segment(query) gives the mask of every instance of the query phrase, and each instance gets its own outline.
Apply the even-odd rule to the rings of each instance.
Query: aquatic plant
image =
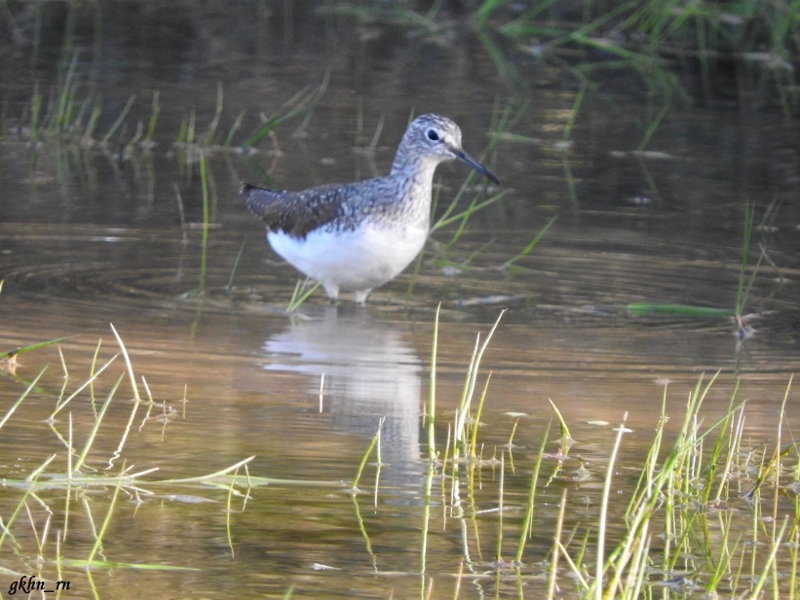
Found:
[[[774,94],[774,101],[788,113],[796,112],[799,98],[793,88],[792,71],[797,67],[800,50],[800,3],[794,1],[773,5],[740,1],[727,3],[661,2],[639,2],[585,3],[573,11],[554,1],[511,4],[505,0],[485,0],[475,12],[474,18],[482,26],[493,30],[516,43],[518,49],[562,67],[578,78],[596,79],[599,74],[610,71],[628,71],[637,75],[650,92],[665,99],[689,97],[679,76],[685,71],[699,71],[704,95],[710,96],[714,87],[712,72],[717,66],[735,64],[756,66]],[[494,51],[495,62],[510,62],[509,58],[497,58],[500,53]]]
[[[207,474],[177,478],[153,479],[158,467],[135,469],[127,464],[125,446],[136,430],[136,421],[140,418],[139,433],[151,422],[165,423],[176,416],[167,403],[154,400],[145,379],[138,380],[126,347],[116,329],[111,325],[120,352],[102,364],[96,363],[102,343],[97,345],[89,376],[67,395],[66,389],[70,379],[62,356],[65,378],[64,387],[47,422],[51,432],[64,447],[63,453],[52,453],[23,479],[12,473],[3,473],[4,489],[12,491],[19,497],[11,510],[0,515],[0,549],[12,544],[16,551],[4,554],[3,568],[11,572],[35,572],[39,578],[57,572],[55,580],[62,580],[64,569],[130,568],[156,570],[191,570],[195,567],[158,564],[144,561],[134,564],[124,564],[108,558],[103,548],[114,516],[120,492],[143,501],[154,494],[153,489],[171,490],[171,498],[194,502],[197,486],[206,486],[208,490],[222,489],[226,495],[226,523],[229,545],[233,553],[231,527],[232,501],[235,496],[246,503],[250,488],[278,483],[267,478],[251,477],[247,467],[254,457],[248,457],[226,468]],[[98,443],[107,427],[106,417],[112,404],[119,404],[120,386],[127,378],[133,399],[127,421],[113,454],[104,457],[97,449]],[[37,395],[49,395],[42,383],[46,368],[38,373],[0,419],[0,429],[21,418],[25,401]],[[67,545],[71,506],[77,502],[90,520],[93,539],[87,549],[80,540]],[[113,366],[121,354],[124,364],[123,371],[110,386],[104,399],[98,406],[96,396],[99,377]],[[102,496],[110,489],[110,496],[98,528],[94,525],[98,502],[88,503],[89,496]],[[88,409],[91,413],[91,425],[81,445],[74,423]],[[35,535],[36,548],[32,551],[21,539],[24,535],[19,529],[31,527]],[[61,338],[15,351],[29,351],[64,341],[69,338]],[[56,509],[54,499],[64,494],[64,513]],[[67,412],[66,425],[55,418]],[[76,408],[76,399],[90,399]],[[38,511],[30,506],[30,500],[44,510]],[[84,558],[73,555],[86,550]],[[140,393],[140,386],[146,390],[146,398]],[[20,523],[22,516],[27,516],[27,523]]]
[[[609,598],[676,597],[692,592],[756,598],[762,592],[791,600],[800,598],[797,573],[800,532],[800,459],[795,442],[786,439],[785,418],[794,394],[790,377],[768,442],[750,442],[746,427],[746,405],[735,382],[724,414],[711,418],[703,409],[705,399],[721,385],[721,375],[699,377],[681,410],[669,409],[670,386],[665,384],[649,449],[638,459],[635,477],[619,463],[630,432],[623,414],[614,433],[592,440],[594,459],[589,463],[580,457],[581,441],[576,441],[558,407],[551,403],[561,434],[552,439],[547,425],[534,448],[520,448],[513,442],[527,415],[513,414],[510,436],[501,431],[503,425],[481,423],[486,407],[492,400],[492,373],[485,370],[483,358],[501,322],[502,313],[484,335],[477,335],[452,418],[439,408],[438,346],[447,329],[440,326],[438,310],[433,329],[429,396],[423,414],[425,470],[419,493],[419,566],[407,575],[419,576],[420,598],[439,597],[441,587],[456,586],[446,597],[458,598],[467,581],[494,588],[497,597],[524,588],[526,597],[602,599]],[[393,492],[381,483],[382,420],[354,468],[351,482],[271,479],[249,471],[252,456],[205,475],[158,479],[156,467],[129,467],[125,450],[132,437],[152,423],[178,417],[165,403],[154,399],[146,380],[136,374],[133,360],[116,329],[112,328],[118,353],[101,362],[99,343],[88,374],[77,386],[65,384],[48,421],[51,433],[63,444],[64,452],[46,456],[25,478],[6,472],[0,548],[15,545],[2,566],[61,578],[91,566],[85,576],[92,586],[92,572],[109,569],[187,570],[187,565],[161,564],[144,555],[138,563],[118,563],[109,554],[122,495],[145,503],[158,489],[191,503],[201,488],[203,496],[223,494],[228,548],[233,556],[236,543],[234,503],[245,504],[258,486],[294,486],[348,493],[365,552],[375,567],[373,577],[385,578],[391,587],[399,574],[380,571],[384,548],[372,541],[375,525],[361,513],[366,479],[374,471],[371,504],[376,509],[382,496]],[[122,388],[134,398],[112,455],[97,449],[107,437],[109,408],[119,406]],[[42,370],[0,420],[0,429],[19,418],[27,400],[42,393]],[[76,503],[90,521],[90,540],[66,539],[71,508]],[[457,527],[460,546],[445,545],[453,555],[430,554],[450,527]],[[592,497],[579,516],[572,514],[577,495]],[[286,594],[301,593],[306,579],[285,586]],[[89,428],[77,433],[77,415],[90,416]],[[108,384],[104,383],[121,358],[122,370]],[[31,540],[20,531],[23,527],[35,532]],[[64,495],[63,510],[53,501]],[[382,532],[391,526],[391,521],[381,522]],[[584,480],[593,484],[585,490],[579,487]]]
[[[633,486],[616,481],[626,476],[617,463],[629,432],[624,414],[602,464],[587,466],[577,457],[569,457],[570,447],[579,450],[556,406],[552,405],[562,429],[557,452],[550,452],[549,426],[534,454],[526,453],[525,467],[514,455],[513,443],[487,450],[479,441],[480,416],[492,374],[486,374],[479,404],[471,402],[480,373],[481,357],[496,328],[497,321],[483,341],[479,335],[466,372],[460,405],[446,427],[446,446],[436,437],[445,428],[436,410],[436,351],[440,334],[438,316],[434,325],[430,396],[423,419],[427,437],[428,458],[421,515],[420,598],[431,598],[438,575],[427,570],[427,553],[431,542],[445,531],[448,520],[462,530],[460,555],[451,557],[457,568],[454,598],[458,598],[463,580],[491,582],[498,598],[504,585],[536,598],[631,599],[645,597],[680,597],[693,593],[755,598],[763,591],[775,598],[800,599],[797,573],[800,532],[800,455],[795,444],[783,442],[786,411],[793,390],[790,377],[778,413],[774,442],[752,446],[745,435],[746,405],[739,398],[738,381],[734,386],[725,413],[705,427],[703,401],[719,383],[719,373],[708,379],[701,375],[688,397],[682,414],[671,414],[668,408],[669,384],[664,384],[660,417],[655,425],[651,445],[639,464]],[[578,520],[566,512],[574,494],[591,494],[569,483],[581,481],[600,482],[599,495]],[[529,479],[527,497],[506,493],[506,488],[519,489],[510,479]],[[556,499],[558,514],[535,509],[542,496],[550,507]],[[358,519],[368,549],[376,562],[369,536],[369,525]],[[442,524],[433,522],[433,502],[441,503]],[[553,540],[549,552],[541,548],[541,539]],[[573,473],[566,466],[577,461],[583,464]],[[666,427],[675,418],[680,422],[677,431]],[[481,549],[491,545],[491,560]],[[435,481],[440,481],[441,491],[435,494]],[[496,431],[482,434],[496,438]],[[513,460],[513,474],[506,466]],[[482,476],[486,469],[496,476]],[[515,540],[509,553],[508,540]]]

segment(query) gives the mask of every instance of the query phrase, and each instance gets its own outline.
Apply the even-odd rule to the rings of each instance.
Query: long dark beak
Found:
[[[453,150],[453,151],[457,158],[479,173],[486,177],[496,184],[500,185],[498,178],[485,167],[479,163],[468,154],[462,150]]]

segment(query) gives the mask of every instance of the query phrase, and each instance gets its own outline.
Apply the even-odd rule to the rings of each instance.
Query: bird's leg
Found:
[[[368,288],[370,289],[356,291],[354,292],[355,300],[357,304],[362,306],[366,304],[366,300],[368,296],[372,290],[372,288]]]
[[[331,304],[335,305],[337,302],[339,291],[339,286],[331,283],[323,283],[323,286],[329,299]]]

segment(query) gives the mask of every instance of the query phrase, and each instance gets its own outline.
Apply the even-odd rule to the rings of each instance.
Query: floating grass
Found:
[[[57,140],[60,144],[73,143],[84,149],[95,147],[108,148],[113,138],[124,130],[128,118],[136,102],[136,95],[131,95],[105,134],[96,139],[95,134],[103,111],[103,107],[94,88],[81,82],[78,73],[79,56],[75,51],[60,77],[56,88],[50,91],[47,102],[39,89],[39,83],[35,82],[29,105],[24,109],[28,124],[27,134],[34,149],[38,143],[51,139]],[[150,116],[146,127],[140,120],[133,138],[121,141],[121,156],[125,156],[129,150],[134,148],[149,149],[155,145],[154,139],[161,109],[158,90],[153,93]],[[195,138],[193,110],[184,121],[185,126],[179,134],[179,142],[185,142],[187,138]],[[219,106],[208,132],[213,133],[219,123]]]
[[[66,340],[71,339],[72,336],[66,336],[33,344],[8,351],[0,352],[0,359],[11,359],[23,354],[65,341]]]
[[[60,84],[60,92],[58,98],[58,103],[56,111],[53,117],[52,127],[57,130],[62,131],[67,130],[70,122],[69,115],[71,112],[75,96],[75,91],[73,82],[78,61],[78,53],[77,51],[72,54],[64,79]]]
[[[441,477],[443,487],[453,485],[452,495],[442,494],[442,511],[458,522],[463,548],[454,556],[469,577],[498,589],[510,580],[517,584],[520,597],[558,597],[558,588],[582,598],[609,598],[670,597],[681,593],[671,580],[688,580],[686,564],[692,568],[691,578],[707,592],[742,597],[768,596],[795,599],[797,556],[797,501],[791,485],[798,480],[797,448],[783,440],[783,414],[791,402],[791,377],[784,393],[776,438],[754,449],[745,447],[744,406],[738,399],[738,382],[733,385],[728,408],[723,417],[706,428],[702,402],[721,379],[717,375],[709,381],[699,378],[684,407],[669,415],[666,386],[663,393],[661,418],[655,429],[649,453],[639,465],[642,473],[633,490],[612,496],[619,479],[620,456],[628,437],[621,426],[610,449],[602,446],[601,438],[592,441],[594,453],[604,469],[602,505],[583,508],[579,522],[570,526],[577,493],[591,494],[591,485],[577,492],[573,482],[554,490],[538,480],[548,433],[536,450],[518,460],[528,495],[512,493],[516,470],[501,450],[498,472],[466,486],[449,477]],[[23,509],[32,525],[39,489],[90,489],[110,503],[93,529],[94,542],[87,560],[63,558],[60,540],[55,551],[57,566],[156,569],[184,568],[158,565],[115,563],[102,554],[120,512],[119,491],[137,490],[147,486],[176,486],[203,483],[226,493],[229,525],[231,499],[242,478],[238,469],[250,463],[251,457],[221,471],[194,478],[144,481],[154,469],[121,469],[117,475],[95,475],[89,471],[89,448],[95,445],[109,404],[126,375],[136,391],[137,379],[128,351],[114,330],[126,367],[94,415],[96,423],[86,443],[76,450],[71,427],[67,444],[68,468],[59,476],[49,478],[55,455],[27,481],[10,481],[6,489],[25,498],[4,522],[0,543],[13,544],[16,556],[24,551],[24,536],[13,533],[21,527],[17,518]],[[483,344],[477,339],[468,370],[460,407],[468,408],[455,418],[470,441],[461,457],[470,459],[470,476],[492,463],[491,443],[478,447],[477,432],[489,383],[481,365],[483,352],[497,325],[497,321]],[[422,507],[421,572],[434,573],[430,552],[440,534],[431,497],[434,481],[449,466],[458,475],[446,446],[441,465],[435,462],[431,444]],[[532,530],[553,540],[549,562],[522,564],[529,537]],[[503,570],[503,540],[518,539],[515,570]],[[42,554],[51,525],[49,520],[34,530],[35,551]],[[356,501],[358,521],[374,566],[383,549],[372,546]],[[562,497],[555,523],[540,511],[542,494],[550,505]],[[344,486],[339,482],[292,482],[318,489]],[[428,401],[429,440],[434,433],[435,400]],[[420,579],[425,596],[433,596],[434,575]],[[435,373],[439,330],[438,310],[431,363]],[[472,409],[472,398],[482,378],[485,382],[477,410]],[[615,515],[613,499],[628,503],[624,515]],[[281,481],[252,477],[247,485],[268,485]],[[482,510],[482,492],[500,512]],[[378,432],[362,461],[361,471],[378,443]],[[737,489],[750,489],[752,504],[739,499]],[[751,519],[746,537],[740,528],[742,513]],[[93,364],[86,388],[95,385],[98,371]],[[754,482],[741,472],[750,466],[758,469]],[[486,566],[487,549],[492,549],[498,565]],[[676,434],[665,429],[669,418],[679,426]],[[490,438],[489,427],[481,429],[481,442]],[[533,589],[541,579],[548,592]],[[526,518],[515,520],[514,511],[524,512]],[[566,419],[559,415],[562,428],[568,430]],[[375,567],[375,577],[387,576]],[[229,529],[228,546],[234,547]],[[729,502],[733,509],[719,508]],[[25,394],[35,393],[33,384]],[[60,398],[61,409],[68,404]]]
[[[231,528],[232,501],[235,491],[235,485],[239,472],[239,468],[237,467],[233,474],[230,485],[229,484],[226,500],[226,533],[228,545],[231,553],[231,558],[235,557],[235,552],[233,544],[233,538]],[[245,470],[247,467],[247,463],[244,463]]]
[[[353,504],[353,511],[355,512],[356,520],[361,537],[364,539],[364,546],[371,559],[376,571],[378,570],[377,565],[377,558],[374,551],[372,549],[372,541],[369,536],[366,523],[364,523],[364,518],[361,514],[361,508],[358,504],[358,499],[355,494],[351,494],[350,498]]]
[[[626,305],[625,311],[632,316],[642,316],[658,314],[663,314],[687,316],[692,317],[732,317],[737,314],[735,310],[729,309],[710,307],[703,307],[686,305],[663,303],[657,303],[637,302]]]

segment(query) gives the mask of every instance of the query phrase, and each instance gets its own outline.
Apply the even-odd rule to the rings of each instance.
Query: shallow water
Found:
[[[346,597],[455,597],[539,597],[546,588],[547,560],[562,490],[568,491],[565,530],[596,522],[602,482],[619,423],[627,423],[614,490],[623,498],[632,490],[665,404],[674,432],[696,381],[719,374],[702,407],[705,425],[724,416],[738,379],[737,401],[747,400],[746,447],[773,449],[782,399],[800,360],[798,156],[796,123],[766,109],[747,116],[722,101],[706,109],[675,105],[642,155],[635,153],[653,111],[626,83],[591,92],[580,111],[568,150],[559,147],[578,86],[557,83],[564,75],[531,61],[519,67],[540,84],[526,93],[530,106],[511,129],[526,141],[501,140],[484,160],[501,179],[506,197],[471,218],[465,233],[449,247],[455,227],[434,233],[418,268],[374,292],[366,309],[345,301],[332,308],[318,292],[294,317],[284,313],[297,276],[264,245],[262,225],[250,217],[235,192],[241,179],[293,189],[384,173],[410,112],[442,111],[461,123],[466,148],[477,157],[489,140],[493,112],[515,99],[469,30],[453,24],[441,36],[309,10],[301,3],[292,17],[233,8],[223,16],[207,8],[189,16],[123,2],[119,15],[103,14],[100,42],[79,28],[74,43],[85,51],[75,73],[87,88],[103,84],[104,128],[136,92],[126,135],[132,137],[137,119],[148,120],[152,90],[161,90],[158,146],[121,155],[115,143],[101,150],[45,138],[32,155],[28,137],[11,126],[32,96],[31,80],[55,86],[55,63],[32,69],[4,65],[0,89],[9,123],[0,142],[0,316],[0,351],[69,335],[62,343],[19,356],[16,371],[0,378],[1,406],[10,407],[46,365],[48,369],[2,429],[0,513],[6,523],[24,496],[14,484],[56,454],[46,473],[66,473],[68,439],[81,449],[116,379],[123,376],[87,459],[83,474],[159,469],[145,478],[152,482],[210,474],[253,456],[230,498],[229,486],[180,483],[121,487],[99,557],[110,562],[178,566],[176,571],[64,566],[59,579],[71,581],[70,597],[226,597],[283,594],[294,585],[293,598]],[[25,574],[56,580],[55,555],[84,560],[109,507],[115,485],[100,486],[43,488],[28,498],[13,528],[15,556],[3,559],[3,586]],[[425,577],[419,575],[428,460],[420,414],[429,393],[434,313],[442,302],[437,358],[437,447],[443,451],[478,332],[483,336],[507,307],[482,361],[478,393],[491,373],[479,434],[484,459],[478,486],[435,475]],[[247,108],[243,132],[307,85],[318,85],[330,68],[329,86],[300,135],[292,135],[302,116],[279,128],[254,156],[219,150],[206,156],[212,228],[204,245],[202,229],[182,225],[202,222],[201,164],[171,142],[191,109],[201,130],[213,119],[219,81],[224,92],[223,128]],[[526,547],[523,577],[495,570],[500,463],[504,459],[504,559],[513,558],[533,463],[552,420],[548,451],[556,451],[554,413],[548,400],[555,402],[577,441],[556,482],[540,489],[534,535]],[[764,245],[765,253],[746,303],[756,335],[741,342],[730,319],[663,315],[635,316],[624,308],[635,301],[732,308],[736,301],[746,203],[755,205],[756,224],[776,210],[753,235],[748,278]],[[118,331],[133,364],[139,394],[160,404],[135,408],[122,356],[47,424],[54,407],[121,351],[109,324]],[[371,456],[355,497],[349,493],[360,462],[383,417],[380,471]],[[440,167],[441,204],[449,202],[467,174],[459,164]],[[503,268],[554,215],[556,223],[515,271]],[[799,428],[796,391],[789,391],[786,431]],[[172,41],[168,48],[147,43],[154,21]],[[45,13],[45,32],[58,32],[65,14]],[[44,36],[42,53],[58,57],[61,38]],[[366,147],[384,118],[376,153],[352,150]],[[494,192],[473,181],[468,199]],[[50,510],[53,514],[42,551],[37,548]],[[67,536],[56,551],[56,530]]]

